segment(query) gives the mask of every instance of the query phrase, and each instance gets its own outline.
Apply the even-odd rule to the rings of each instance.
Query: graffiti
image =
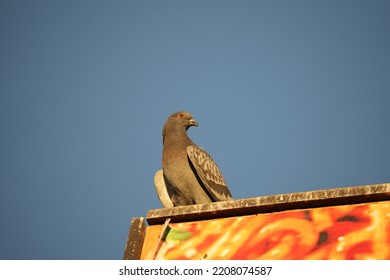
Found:
[[[350,259],[390,259],[390,201],[369,203],[287,211],[281,212],[201,221],[170,224],[168,233],[156,256],[156,259],[182,259],[186,260],[205,259],[248,259],[252,260],[259,259],[331,259],[335,260]]]

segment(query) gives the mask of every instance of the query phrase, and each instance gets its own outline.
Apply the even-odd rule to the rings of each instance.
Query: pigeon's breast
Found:
[[[186,197],[191,198],[191,194],[197,189],[201,187],[200,186],[194,173],[190,165],[189,160],[187,154],[186,148],[177,149],[177,147],[171,150],[167,145],[163,150],[163,171],[165,178],[169,183],[177,192]]]

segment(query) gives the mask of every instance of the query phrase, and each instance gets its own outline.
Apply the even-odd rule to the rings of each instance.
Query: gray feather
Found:
[[[214,161],[208,153],[204,150],[194,145],[189,145],[187,148],[187,153],[189,158],[191,162],[207,191],[213,198],[214,201],[218,201],[231,199],[231,194],[227,187],[227,185],[218,167]]]

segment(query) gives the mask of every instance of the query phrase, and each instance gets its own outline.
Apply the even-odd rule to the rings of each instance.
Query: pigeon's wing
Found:
[[[193,203],[186,198],[186,197],[178,195],[175,191],[173,187],[169,184],[164,175],[163,170],[159,170],[155,173],[154,180],[154,184],[156,189],[157,195],[160,201],[164,208],[169,208],[179,206],[192,204]]]
[[[158,170],[155,175],[154,179],[154,183],[157,193],[159,199],[163,207],[167,208],[174,207],[174,205],[171,199],[171,197],[170,190],[168,189],[164,179],[163,172],[163,170]]]
[[[231,200],[232,196],[222,175],[218,167],[214,161],[208,153],[202,149],[194,145],[189,145],[187,148],[187,154],[195,170],[194,170],[202,182],[206,189],[206,191],[211,197],[212,201],[218,201]]]

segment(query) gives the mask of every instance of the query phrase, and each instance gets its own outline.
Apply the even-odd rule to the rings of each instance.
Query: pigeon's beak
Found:
[[[190,119],[190,121],[189,121],[191,126],[198,126],[199,125],[194,119]]]

